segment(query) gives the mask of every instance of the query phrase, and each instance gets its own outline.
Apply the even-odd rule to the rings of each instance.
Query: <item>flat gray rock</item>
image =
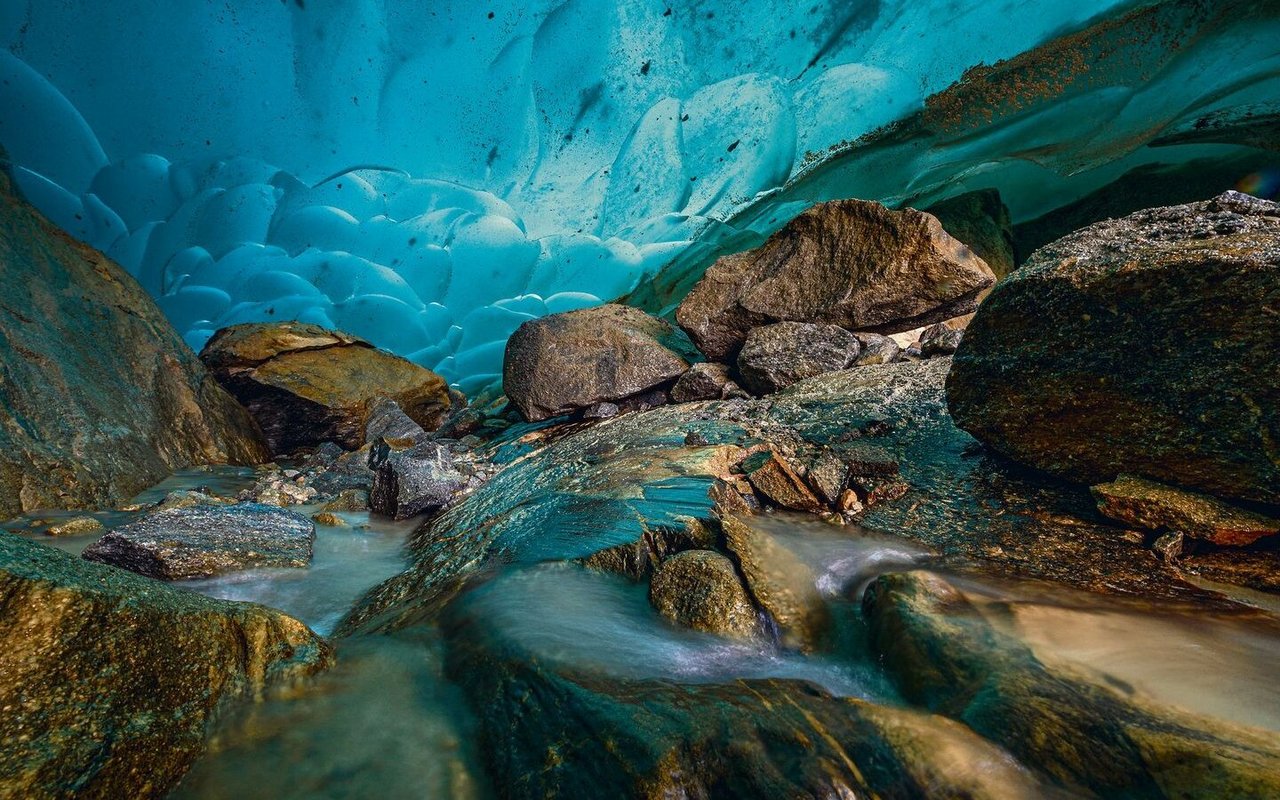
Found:
[[[111,565],[162,580],[176,580],[206,577],[256,567],[307,567],[311,561],[315,534],[314,522],[300,515],[277,507],[253,503],[227,506],[199,505],[156,512],[108,533],[84,551],[84,559]]]

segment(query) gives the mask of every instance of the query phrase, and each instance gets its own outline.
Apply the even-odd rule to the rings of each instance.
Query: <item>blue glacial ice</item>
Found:
[[[435,369],[468,391],[495,381],[506,337],[525,320],[649,289],[656,308],[718,252],[752,245],[814,201],[849,196],[923,204],[976,188],[998,186],[1017,219],[1030,219],[1106,184],[1130,168],[1274,149],[1276,136],[1248,139],[1230,122],[1246,108],[1264,117],[1280,108],[1280,3],[1102,0],[1023,2],[1012,0],[695,0],[667,3],[648,0],[241,0],[175,3],[0,0],[0,138],[19,189],[59,226],[117,259],[148,289],[194,349],[219,327],[242,321],[296,318],[347,330]],[[1003,77],[1023,94],[983,92],[984,69],[1056,41],[1067,44]],[[1227,120],[1215,138],[1196,126],[1204,118]],[[969,93],[947,89],[965,77]]]

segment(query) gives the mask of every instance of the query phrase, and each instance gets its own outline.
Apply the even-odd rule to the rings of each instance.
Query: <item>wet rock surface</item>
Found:
[[[784,321],[832,324],[849,330],[885,333],[907,330],[973,311],[978,293],[995,282],[990,268],[967,247],[949,236],[935,217],[910,209],[895,212],[875,203],[844,199],[815,206],[794,219],[756,250],[723,257],[711,267],[679,306],[675,317],[701,351],[714,360],[733,359],[753,328]]]
[[[448,673],[463,689],[477,713],[487,771],[510,797],[742,797],[949,796],[982,798],[1051,796],[1052,789],[960,725],[935,716],[834,696],[807,682],[773,679],[691,685],[662,680],[627,680],[608,677],[531,656],[489,629],[482,620],[455,613],[447,619]],[[951,754],[964,763],[983,764],[983,771],[957,769]]]
[[[7,278],[0,282],[0,426],[0,519],[37,508],[100,508],[118,504],[179,468],[206,463],[252,464],[267,460],[267,452],[252,420],[203,368],[144,290],[124,270],[101,253],[70,239],[12,193],[8,176],[0,172],[0,270]]]
[[[280,455],[334,441],[350,451],[364,444],[372,407],[379,398],[390,398],[412,422],[431,431],[442,425],[452,406],[446,382],[434,373],[350,335],[300,322],[242,324],[219,331],[206,345],[199,356],[216,378],[247,408],[262,429],[273,454]]]
[[[0,794],[9,797],[163,797],[205,747],[206,724],[222,704],[286,685],[326,668],[330,658],[328,646],[299,621],[263,606],[214,600],[81,559],[9,534],[0,534],[0,708],[7,709],[0,717]]]
[[[740,637],[749,637],[757,634],[756,611],[731,561],[719,553],[709,550],[686,550],[669,558],[661,564],[652,577],[649,592],[650,601],[659,614],[673,622],[692,629]]]
[[[747,389],[758,395],[771,394],[809,377],[846,368],[859,356],[860,343],[853,334],[837,326],[792,322],[784,322],[752,329],[747,335],[737,358],[737,367]]]
[[[311,562],[315,531],[314,523],[305,517],[273,506],[250,503],[232,505],[196,505],[155,512],[108,533],[84,551],[84,559],[123,568],[152,578],[169,581],[209,576],[256,567],[305,567]]]
[[[881,576],[868,591],[865,600],[874,644],[907,699],[963,722],[978,733],[1005,746],[1025,763],[1034,764],[1068,790],[1134,797],[1169,797],[1270,796],[1280,791],[1280,746],[1273,732],[1233,724],[1160,705],[1106,682],[1105,677],[1043,663],[1023,644],[992,626],[959,590],[938,576],[919,572]]]
[[[1280,300],[1280,206],[1233,192],[1209,201],[1140,212],[1124,218],[1095,224],[1045,247],[994,290],[967,330],[948,384],[949,404],[958,424],[995,449],[1026,464],[1072,480],[1099,484],[1125,472],[1226,498],[1280,503],[1280,466],[1275,443],[1280,440],[1280,360],[1275,359],[1275,309]]]
[[[543,317],[523,323],[507,342],[504,364],[503,389],[526,420],[539,421],[605,402],[615,402],[670,384],[689,368],[689,346],[668,323],[631,307],[608,305]]]

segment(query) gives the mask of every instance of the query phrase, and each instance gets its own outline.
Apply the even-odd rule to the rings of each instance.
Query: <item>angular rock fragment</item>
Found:
[[[792,322],[784,322],[753,329],[749,332],[737,358],[737,366],[746,388],[758,395],[772,394],[806,378],[846,368],[857,358],[861,346],[854,335],[837,326]]]
[[[1280,438],[1280,360],[1277,356],[1275,308],[1280,308],[1280,205],[1232,192],[1208,201],[1142,211],[1124,218],[1097,223],[1045,247],[996,287],[968,328],[947,382],[948,402],[956,424],[1004,455],[1061,477],[1093,485],[1129,473],[1226,498],[1280,504],[1280,464],[1275,447]]]
[[[451,400],[446,382],[436,374],[352,336],[301,322],[239,324],[215,333],[199,356],[227,390],[245,405],[261,427],[273,454],[284,454],[332,441],[351,451],[364,444],[372,407],[379,398],[390,398],[409,418],[428,431],[439,427],[451,409]]]
[[[376,443],[370,451],[370,465],[373,470],[373,481],[369,496],[369,506],[374,512],[397,519],[403,519],[448,506],[468,482],[468,476],[458,470],[448,446],[437,442],[427,441],[402,450],[395,449],[385,442]]]
[[[368,420],[365,427],[365,441],[371,443],[383,439],[392,442],[410,444],[426,437],[427,433],[422,426],[407,415],[394,400],[386,397],[378,397],[371,401],[368,408]]]
[[[1153,531],[1170,531],[1223,546],[1247,546],[1262,538],[1280,533],[1280,520],[1231,505],[1206,495],[1190,492],[1132,476],[1122,476],[1115,481],[1094,486],[1091,491],[1098,502],[1099,511],[1106,516],[1124,523]]]
[[[523,323],[508,341],[505,352],[503,386],[511,402],[526,420],[537,421],[586,408],[601,402],[617,402],[672,383],[689,368],[689,347],[669,324],[634,308],[613,304],[552,315]]]
[[[751,329],[776,322],[791,321],[836,325],[848,330],[886,333],[910,329],[967,313],[975,307],[977,295],[995,281],[990,268],[972,251],[946,233],[936,218],[915,210],[891,211],[878,203],[844,200],[819,204],[795,218],[758,249],[721,258],[707,272],[679,306],[676,318],[701,351],[714,360],[727,361],[736,356]]]
[[[959,347],[964,335],[964,329],[951,327],[946,323],[938,323],[924,330],[920,337],[920,346],[921,354],[925,357],[954,354]]]
[[[751,455],[742,463],[741,468],[755,490],[780,507],[798,511],[817,513],[824,510],[824,506],[806,482],[787,460],[769,450]]]
[[[665,559],[652,576],[649,593],[650,601],[661,615],[683,626],[697,630],[737,637],[751,637],[757,632],[756,612],[732,562],[721,554],[708,550],[687,550]]]
[[[276,507],[253,503],[242,503],[228,506],[199,505],[156,512],[108,533],[82,552],[85,559],[118,567],[161,580],[177,580],[212,576],[228,572],[258,567],[306,567],[311,562],[315,525],[305,517]]]

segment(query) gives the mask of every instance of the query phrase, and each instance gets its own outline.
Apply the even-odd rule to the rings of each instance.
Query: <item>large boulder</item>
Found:
[[[837,326],[795,322],[783,322],[753,329],[748,333],[737,359],[738,370],[746,387],[757,395],[772,394],[801,380],[821,374],[843,369],[852,364],[860,353],[860,344],[855,335]]]
[[[0,534],[0,737],[0,796],[18,798],[107,797],[163,797],[204,748],[206,725],[220,705],[237,698],[254,698],[271,686],[288,683],[323,669],[330,659],[328,647],[302,623],[279,612],[256,605],[215,600],[76,557],[9,534]]]
[[[212,576],[228,572],[258,567],[306,567],[311,563],[315,531],[314,523],[305,517],[278,507],[253,503],[233,505],[195,505],[158,511],[110,532],[84,550],[85,559],[115,566],[160,580],[177,580]]]
[[[950,408],[957,424],[996,450],[1019,461],[1069,479],[1094,485],[1127,473],[1224,497],[1280,503],[1280,359],[1276,347],[1276,309],[1280,307],[1280,206],[1231,191],[1211,201],[1139,212],[1126,218],[1097,223],[1042,249],[993,291],[967,330],[947,383]]]
[[[223,385],[248,408],[260,425],[273,454],[285,454],[331,441],[353,450],[363,445],[372,410],[380,397],[393,400],[408,418],[428,431],[437,429],[449,413],[452,404],[446,382],[433,372],[350,335],[301,322],[245,323],[216,332],[199,356]]]
[[[936,218],[912,209],[892,211],[877,203],[848,200],[823,203],[796,217],[758,249],[721,258],[705,274],[675,312],[679,324],[708,358],[727,361],[737,354],[751,328],[783,321],[828,323],[850,330],[886,333],[908,330],[973,311],[979,293],[995,281],[990,268],[968,248],[945,232]]]
[[[668,323],[631,307],[613,304],[552,315],[523,323],[507,342],[504,363],[504,390],[514,406],[527,420],[537,421],[608,402],[613,402],[638,395],[673,382],[689,368],[689,347]]]
[[[0,174],[0,326],[0,519],[38,508],[102,507],[122,502],[177,469],[204,463],[259,463],[270,457],[250,416],[207,373],[144,290],[125,271],[102,254],[69,238],[12,193],[7,176]]]

